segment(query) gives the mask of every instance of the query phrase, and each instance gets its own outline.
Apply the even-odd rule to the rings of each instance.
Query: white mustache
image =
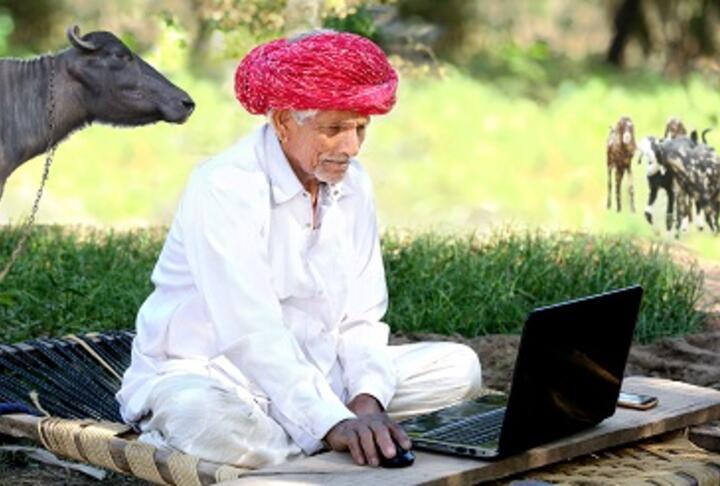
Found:
[[[322,163],[326,163],[342,165],[346,165],[350,163],[350,159],[324,159],[323,158]]]

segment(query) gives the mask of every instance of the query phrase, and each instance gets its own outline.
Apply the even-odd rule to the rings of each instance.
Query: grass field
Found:
[[[699,329],[705,316],[698,304],[702,292],[703,276],[697,266],[684,267],[674,262],[663,246],[644,246],[626,237],[600,237],[577,233],[546,233],[504,229],[487,236],[425,234],[390,232],[383,236],[383,249],[391,304],[385,319],[394,331],[417,331],[470,336],[520,331],[526,312],[534,307],[636,283],[644,285],[645,295],[636,337],[642,342],[663,336],[684,334]],[[165,231],[160,228],[129,231],[110,231],[55,226],[37,228],[28,247],[0,287],[0,342],[14,342],[41,336],[56,336],[72,332],[133,328],[136,311],[152,289],[150,274],[161,247]],[[17,230],[5,229],[0,232],[0,253],[9,254],[18,236]]]
[[[386,228],[413,226],[414,230],[480,231],[510,223],[517,226],[629,235],[657,241],[673,240],[645,223],[642,217],[647,192],[643,166],[634,164],[637,214],[606,211],[605,143],[609,126],[625,113],[634,119],[638,136],[662,134],[665,121],[672,115],[682,117],[689,127],[714,128],[709,141],[716,141],[720,95],[711,80],[697,75],[678,83],[647,72],[619,73],[592,63],[533,58],[530,54],[499,62],[478,58],[461,67],[442,66],[439,75],[403,75],[397,107],[388,117],[375,117],[361,158],[374,180],[381,224]],[[195,164],[222,150],[264,120],[244,114],[232,95],[230,63],[220,79],[196,78],[183,69],[172,54],[173,43],[168,39],[166,47],[146,57],[196,98],[198,109],[185,126],[160,125],[127,131],[98,125],[72,136],[58,151],[40,218],[44,223],[79,223],[120,227],[167,224],[189,173]],[[9,180],[0,209],[0,219],[17,221],[27,212],[40,176],[42,162],[39,158],[23,166]],[[709,235],[692,233],[683,237],[683,244],[709,259],[720,259],[718,241]]]

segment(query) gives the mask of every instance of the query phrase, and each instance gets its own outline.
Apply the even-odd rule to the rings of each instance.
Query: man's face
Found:
[[[280,133],[281,141],[284,137],[283,149],[301,182],[315,181],[333,184],[342,180],[348,168],[350,159],[358,154],[365,137],[366,128],[370,121],[369,117],[354,112],[342,111],[320,111],[313,117],[300,124],[288,113],[283,122],[284,133]]]

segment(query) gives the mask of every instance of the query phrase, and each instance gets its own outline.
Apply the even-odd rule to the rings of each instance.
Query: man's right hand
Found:
[[[378,453],[390,459],[396,455],[396,448],[393,442],[393,438],[403,448],[410,449],[412,445],[405,431],[384,412],[361,416],[357,418],[344,420],[335,425],[325,436],[324,441],[335,451],[349,451],[356,464],[378,466],[380,462]]]

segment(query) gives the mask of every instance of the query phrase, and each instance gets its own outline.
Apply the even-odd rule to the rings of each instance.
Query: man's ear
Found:
[[[289,110],[277,110],[272,112],[271,119],[275,130],[281,143],[287,141],[292,116]]]

